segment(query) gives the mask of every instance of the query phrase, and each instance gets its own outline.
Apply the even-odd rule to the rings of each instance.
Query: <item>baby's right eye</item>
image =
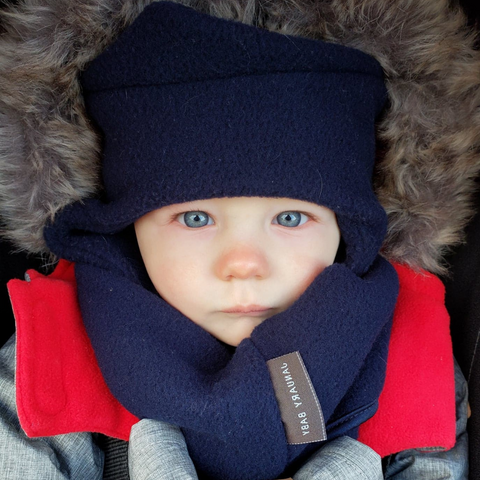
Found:
[[[286,211],[279,214],[273,221],[273,223],[286,227],[296,227],[302,225],[307,222],[309,218],[306,214],[296,211]]]
[[[178,221],[182,224],[190,228],[199,228],[207,225],[211,225],[214,223],[212,218],[205,212],[201,211],[190,211],[181,214],[177,217]]]

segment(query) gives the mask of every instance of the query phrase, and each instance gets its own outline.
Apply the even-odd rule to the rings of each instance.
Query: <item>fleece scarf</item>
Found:
[[[7,284],[17,324],[17,349],[16,390],[18,415],[23,429],[29,437],[49,436],[80,431],[98,432],[128,441],[131,428],[139,419],[126,410],[110,392],[101,374],[79,310],[74,269],[74,264],[61,260],[54,273],[46,277],[33,270],[28,271],[28,281],[12,280]],[[359,439],[383,456],[411,448],[439,447],[447,450],[455,443],[455,408],[452,349],[449,332],[449,317],[444,305],[444,286],[434,275],[415,272],[404,266],[396,265],[400,287],[390,340],[385,384],[379,399],[379,409],[372,418],[360,426]]]

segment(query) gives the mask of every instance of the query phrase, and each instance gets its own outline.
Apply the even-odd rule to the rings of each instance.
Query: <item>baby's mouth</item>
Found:
[[[274,309],[258,305],[249,305],[247,306],[237,306],[227,309],[221,311],[224,313],[230,314],[238,316],[248,316],[259,317],[267,315]]]

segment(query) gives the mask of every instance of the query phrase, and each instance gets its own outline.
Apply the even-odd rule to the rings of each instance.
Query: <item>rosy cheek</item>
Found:
[[[201,269],[195,256],[181,255],[176,255],[164,259],[158,270],[157,281],[154,285],[164,299],[178,308],[179,303],[183,304],[187,303],[190,298],[194,297],[196,292],[201,291],[202,283],[198,284],[200,277],[200,273]]]
[[[310,258],[304,258],[296,261],[292,273],[292,279],[295,279],[294,295],[296,300],[301,295],[302,295],[315,279],[330,263],[322,259],[312,257]]]
[[[316,269],[314,270],[309,270],[307,275],[304,275],[300,282],[298,283],[297,290],[297,298],[307,289],[316,277],[323,269]]]

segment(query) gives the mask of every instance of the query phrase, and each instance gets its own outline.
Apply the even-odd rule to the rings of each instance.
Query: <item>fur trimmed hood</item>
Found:
[[[179,0],[183,4],[216,16],[239,21],[282,33],[330,41],[359,49],[375,57],[384,69],[390,101],[378,125],[378,166],[374,181],[377,194],[388,215],[389,226],[383,252],[387,258],[438,273],[443,273],[442,258],[448,248],[462,241],[463,229],[472,214],[471,198],[475,188],[475,178],[480,172],[480,52],[474,49],[475,35],[468,27],[465,14],[445,0],[297,0]],[[20,0],[19,5],[0,11],[0,213],[3,235],[25,251],[48,254],[43,238],[43,226],[60,209],[71,202],[95,195],[99,190],[100,141],[86,117],[78,79],[79,72],[127,27],[151,1],[87,0]]]

